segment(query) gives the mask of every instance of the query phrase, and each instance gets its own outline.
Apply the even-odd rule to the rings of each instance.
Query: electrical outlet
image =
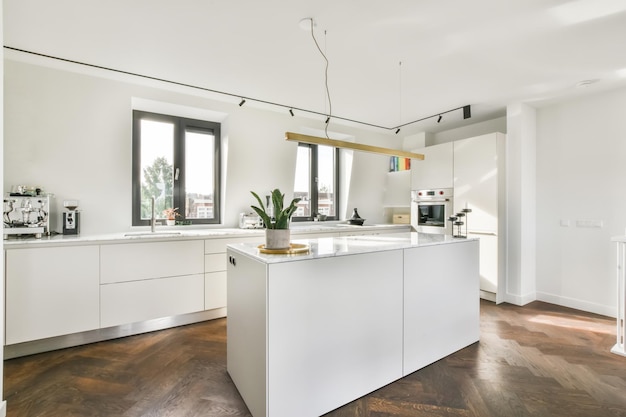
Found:
[[[583,228],[602,228],[603,226],[603,221],[601,220],[576,220],[576,227]]]

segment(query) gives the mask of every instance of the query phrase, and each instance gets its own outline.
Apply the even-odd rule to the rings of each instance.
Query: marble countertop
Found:
[[[326,237],[311,239],[302,239],[292,238],[292,243],[308,245],[309,251],[304,253],[284,254],[262,254],[257,244],[247,243],[228,244],[230,249],[268,264],[306,260],[384,251],[421,247],[435,245],[460,243],[478,239],[455,238],[448,235],[411,232],[400,232],[387,234],[335,237]]]
[[[2,242],[5,249],[29,247],[41,247],[61,245],[123,243],[149,241],[169,241],[220,238],[230,238],[254,236],[264,237],[264,229],[216,228],[192,228],[184,226],[178,227],[161,226],[153,233],[147,228],[139,228],[133,231],[116,233],[87,235],[83,234],[77,235],[65,235],[59,234],[40,238],[30,237],[10,237]],[[355,226],[340,222],[312,222],[291,226],[291,236],[310,233],[332,233],[347,232],[354,230],[374,232],[397,229],[406,229],[410,225],[400,224],[385,224],[362,226]]]

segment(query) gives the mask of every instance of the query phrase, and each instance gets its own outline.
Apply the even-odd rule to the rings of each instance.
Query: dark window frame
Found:
[[[150,226],[150,220],[141,220],[141,120],[149,120],[172,123],[174,124],[174,145],[173,170],[179,169],[179,178],[174,180],[173,189],[174,207],[180,207],[178,220],[186,224],[221,224],[221,218],[221,123],[208,121],[137,110],[133,110],[132,115],[133,122],[132,135],[132,226]],[[205,133],[209,132],[215,137],[213,160],[213,218],[199,218],[185,219],[185,208],[185,135],[186,131]]]
[[[318,149],[319,145],[300,142],[299,141],[298,146],[306,147],[310,149],[310,155],[309,166],[310,168],[309,177],[310,202],[311,216],[292,216],[292,221],[296,222],[313,221],[319,210],[318,204],[319,198],[317,183],[318,177]],[[326,220],[339,220],[340,206],[340,191],[339,187],[340,181],[340,149],[335,147],[334,150],[334,192],[335,216],[327,216]]]

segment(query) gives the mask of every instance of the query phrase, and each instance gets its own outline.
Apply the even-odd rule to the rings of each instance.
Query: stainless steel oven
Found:
[[[447,219],[452,216],[453,202],[453,189],[448,188],[444,189],[415,190],[411,191],[411,225],[419,232],[441,234],[452,234],[452,223]]]

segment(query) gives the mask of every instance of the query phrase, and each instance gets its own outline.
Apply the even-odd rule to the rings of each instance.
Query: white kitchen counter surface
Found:
[[[83,234],[77,235],[61,235],[45,236],[39,239],[32,237],[12,237],[4,240],[4,249],[32,247],[39,247],[93,244],[137,242],[170,241],[217,238],[232,238],[254,236],[264,239],[264,229],[214,228],[195,229],[187,227],[172,227],[162,226],[156,228],[156,233],[152,233],[146,228],[135,231],[106,234],[88,235]],[[410,225],[398,224],[386,224],[362,226],[354,226],[338,222],[313,222],[295,225],[290,228],[292,236],[309,233],[324,232],[332,233],[347,232],[351,230],[368,231],[375,233],[396,229],[405,230]]]
[[[271,254],[261,253],[257,245],[253,243],[228,244],[228,248],[268,264],[298,261],[375,252],[412,248],[435,245],[460,243],[476,239],[454,238],[448,235],[419,233],[415,232],[401,232],[375,235],[368,235],[306,239],[292,238],[292,243],[308,244],[309,248],[308,253],[286,254]]]

